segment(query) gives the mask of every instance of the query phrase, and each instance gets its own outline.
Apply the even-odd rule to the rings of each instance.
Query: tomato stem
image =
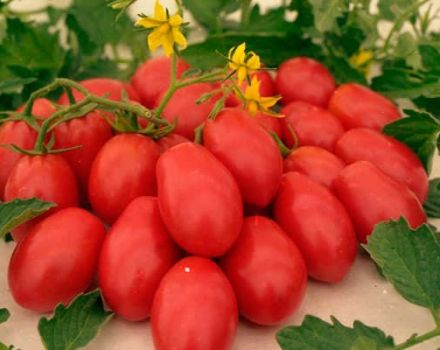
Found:
[[[408,339],[404,342],[395,346],[393,349],[396,350],[401,350],[409,348],[415,345],[423,342],[440,335],[440,327],[438,327],[433,330],[429,332],[417,336],[413,336]]]

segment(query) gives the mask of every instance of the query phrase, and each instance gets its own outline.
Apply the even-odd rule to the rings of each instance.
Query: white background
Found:
[[[287,320],[285,324],[300,324],[306,314],[311,314],[329,320],[329,315],[334,315],[345,324],[350,324],[356,319],[360,319],[366,324],[379,327],[395,337],[397,344],[415,333],[425,332],[435,327],[428,311],[407,302],[398,295],[390,284],[380,277],[372,263],[365,253],[360,252],[355,264],[345,280],[337,285],[330,285],[310,281],[304,302],[299,310]],[[13,243],[7,244],[0,243],[0,307],[7,307],[12,315],[8,322],[0,325],[0,340],[6,344],[12,344],[23,350],[43,350],[37,331],[37,324],[40,316],[17,306],[11,298],[6,279],[8,262],[13,249]],[[149,322],[128,323],[116,317],[106,325],[101,334],[85,349],[94,350],[128,350],[153,349],[149,326]],[[279,349],[275,340],[275,333],[282,327],[258,327],[243,321],[240,324],[234,350],[271,350]],[[153,0],[140,0],[133,12],[141,12],[150,13],[155,5]],[[47,2],[42,0],[18,1],[18,7],[27,9],[36,8]],[[419,350],[440,348],[440,338],[413,348]],[[440,176],[440,162],[437,157],[434,166],[433,176]],[[280,1],[258,1],[264,6],[278,5]],[[64,0],[51,0],[51,4],[58,6],[68,2]],[[173,1],[167,0],[163,4],[172,6]],[[433,223],[440,227],[440,219]]]

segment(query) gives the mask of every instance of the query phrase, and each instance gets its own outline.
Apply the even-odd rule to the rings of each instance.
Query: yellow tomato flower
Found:
[[[257,77],[253,77],[250,85],[246,89],[244,93],[245,107],[253,117],[258,111],[271,116],[276,117],[283,117],[280,115],[269,109],[274,106],[278,101],[281,97],[261,97],[260,92],[260,82]]]
[[[368,74],[373,56],[373,52],[370,50],[360,49],[357,53],[350,57],[349,61],[352,66],[360,70],[366,75]]]
[[[161,45],[163,48],[166,56],[170,56],[174,51],[174,45],[177,44],[184,50],[187,46],[187,40],[180,30],[183,23],[182,17],[178,14],[171,16],[169,16],[163,6],[156,0],[154,17],[143,16],[136,21],[136,25],[144,27],[148,29],[153,29],[151,33],[148,36],[148,46],[152,52],[156,51]]]
[[[261,65],[259,56],[252,51],[246,54],[246,44],[242,42],[238,47],[234,47],[229,50],[228,58],[229,62],[229,67],[233,70],[237,72],[238,83],[240,86],[247,76],[259,69]]]

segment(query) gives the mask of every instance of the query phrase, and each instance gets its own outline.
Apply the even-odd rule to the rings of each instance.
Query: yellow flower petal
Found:
[[[136,26],[141,26],[147,28],[154,28],[159,26],[163,23],[161,22],[151,18],[145,17],[141,17],[143,18],[139,18],[135,23]]]
[[[248,101],[247,105],[247,109],[249,113],[253,116],[257,113],[259,108],[258,109],[258,104],[254,101]]]
[[[158,20],[159,21],[167,21],[166,12],[164,8],[160,3],[159,0],[156,0],[155,7],[155,12],[154,19]]]
[[[237,75],[238,85],[241,85],[244,80],[245,80],[247,75],[247,71],[245,67],[243,66],[239,66],[237,70]]]
[[[244,64],[245,60],[245,51],[246,45],[245,43],[241,43],[234,51],[232,57],[232,61],[240,65],[240,64]]]
[[[185,49],[187,46],[187,41],[185,37],[182,33],[179,28],[173,28],[172,30],[175,43],[179,45],[182,48],[180,49]]]
[[[250,85],[246,87],[245,94],[246,99],[251,100],[259,101],[261,97],[260,96],[259,87],[260,89],[260,82],[257,77],[253,76],[252,80]]]
[[[249,70],[253,70],[254,71],[260,69],[261,65],[259,56],[253,52],[250,53],[251,57],[247,60],[246,64]]]
[[[171,16],[168,21],[169,23],[172,27],[178,27],[182,25],[183,21],[182,17],[180,15],[176,14],[176,15]]]
[[[169,57],[174,51],[174,40],[172,32],[170,30],[170,32],[164,35],[162,41],[162,45],[166,56]]]
[[[279,101],[281,97],[277,96],[279,97],[261,97],[260,104],[263,108],[267,109],[273,106]]]
[[[150,51],[154,52],[154,51],[158,50],[156,49],[161,46],[162,39],[163,35],[158,29],[154,29],[148,36],[148,44]]]

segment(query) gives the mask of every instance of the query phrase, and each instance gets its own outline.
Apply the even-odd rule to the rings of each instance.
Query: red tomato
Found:
[[[192,142],[186,138],[185,137],[175,133],[171,133],[162,138],[157,141],[161,153],[165,152],[168,149],[178,144],[186,142]]]
[[[225,109],[213,120],[208,120],[205,125],[203,134],[204,146],[229,169],[239,185],[243,199],[246,203],[260,207],[268,206],[275,195],[280,183],[282,172],[282,156],[274,140],[264,129],[253,121],[248,114],[237,109]]]
[[[281,108],[281,114],[285,116],[286,116],[292,112],[298,113],[307,112],[313,111],[318,109],[317,106],[311,104],[303,101],[296,101],[288,103]]]
[[[292,106],[289,107],[289,112],[286,117],[281,119],[283,134],[283,140],[289,148],[295,145],[295,141],[289,129],[289,125],[291,126],[298,140],[299,146],[306,146],[308,145],[321,147],[326,149],[332,151],[336,142],[343,135],[344,130],[341,124],[337,118],[327,111],[318,107],[312,106],[308,108],[301,102],[298,107]]]
[[[284,161],[284,171],[285,173],[293,171],[299,172],[306,175],[315,182],[330,188],[332,183],[339,173],[345,166],[344,162],[332,153],[322,148],[311,146],[304,146],[296,149],[292,152],[289,155]]]
[[[125,319],[132,321],[144,320],[149,317],[152,300],[160,281],[165,274],[177,261],[179,257],[179,250],[166,231],[161,220],[156,197],[138,197],[129,204],[112,227],[105,239],[99,261],[99,285],[107,303],[112,310]]]
[[[428,176],[421,162],[415,153],[405,145],[391,137],[384,135],[377,131],[365,128],[353,129],[346,132],[336,145],[335,149],[335,153],[348,164],[358,161],[363,160],[371,162],[388,175],[396,179],[404,182],[417,196],[419,200],[423,203],[427,197],[428,187]]]
[[[303,174],[291,172],[284,175],[281,186],[274,205],[274,212],[276,220],[286,232],[290,235],[301,251],[305,259],[309,275],[318,280],[331,283],[339,282],[347,275],[355,259],[357,250],[357,244],[355,231],[349,215],[343,206],[333,194],[325,187],[311,180]]]
[[[273,132],[277,134],[279,138],[282,138],[282,128],[281,119],[274,117],[272,117],[266,114],[259,112],[253,117],[255,121],[270,133],[274,133]]]
[[[159,101],[158,100],[159,96],[169,87],[171,72],[171,62],[169,58],[165,57],[156,57],[148,60],[137,69],[132,78],[131,83],[134,88],[139,94],[141,103],[148,108],[153,108],[157,107]],[[180,77],[190,66],[183,60],[179,59],[177,65],[177,76]]]
[[[129,100],[139,102],[140,100],[139,96],[133,87],[128,84],[122,82],[114,79],[106,78],[92,78],[80,82],[82,86],[88,90],[93,94],[101,97],[106,96],[110,99],[116,101],[122,100],[124,90]],[[73,90],[73,96],[77,102],[83,99],[84,96],[79,92],[77,90]],[[68,98],[66,94],[63,94],[58,101],[59,104],[69,104]]]
[[[173,132],[181,135],[193,141],[194,137],[194,129],[203,123],[207,118],[214,106],[215,102],[213,98],[200,104],[196,104],[196,101],[204,94],[213,90],[212,85],[207,83],[200,83],[181,88],[175,93],[166,106],[163,112],[164,117],[171,122],[177,119],[177,125]]]
[[[240,314],[251,321],[261,325],[272,325],[279,324],[295,311],[301,303],[305,293],[307,282],[307,272],[304,260],[299,250],[282,229],[273,221],[262,216],[253,216],[245,219],[240,237],[233,247],[221,260],[221,264],[236,293]]]
[[[137,197],[147,195],[156,195],[156,185],[155,166],[160,153],[159,148],[150,138],[137,134],[121,134],[115,136],[105,143],[98,153],[92,165],[89,178],[88,190],[89,198],[92,207],[96,214],[108,223],[113,223],[131,201]]]
[[[225,350],[231,349],[237,327],[238,319],[237,303],[231,284],[218,266],[209,259],[198,257],[187,257],[176,264],[163,278],[155,295],[151,315],[153,340],[157,350]]]
[[[336,84],[330,72],[320,63],[312,59],[305,57],[298,57],[284,61],[279,67],[275,81],[277,91],[282,95],[282,103],[286,104],[293,101],[303,101],[326,108],[332,93],[336,89]]]
[[[42,156],[23,156],[17,163],[11,172],[6,184],[4,196],[5,201],[9,201],[18,198],[25,199],[35,197],[45,201],[55,202],[58,206],[50,210],[50,214],[62,208],[78,206],[78,188],[74,173],[66,161],[59,155],[44,155]],[[42,218],[37,218],[14,229],[12,233],[15,241],[20,242],[31,227]]]
[[[415,228],[426,222],[426,216],[420,203],[414,193],[403,183],[394,179],[383,172],[371,163],[366,161],[358,161],[343,169],[333,183],[334,190],[341,201],[347,209],[355,225],[359,241],[363,243],[367,243],[367,236],[370,235],[375,225],[381,222],[393,219],[396,220],[403,216],[407,219],[411,227]]]
[[[243,213],[241,195],[237,184],[229,171],[209,152],[202,146],[191,143],[183,143],[171,148],[161,155],[156,167],[159,205],[162,218],[171,235],[180,246],[192,254],[210,257],[223,255],[230,248],[237,238],[241,228]]]
[[[57,212],[43,220],[30,231],[28,236],[16,247],[10,261],[8,275],[9,286],[16,302],[24,308],[43,313],[51,312],[58,303],[68,304],[78,294],[84,292],[89,287],[93,280],[97,266],[99,253],[105,234],[105,230],[102,224],[95,216],[80,208],[67,208]]]
[[[70,165],[76,176],[82,192],[86,193],[88,180],[92,163],[101,147],[112,137],[112,130],[109,124],[103,119],[101,114],[97,111],[93,111],[86,116],[78,119],[74,119],[59,125],[54,130],[56,140],[55,144],[56,148],[66,148],[81,145],[82,147],[78,149],[66,152],[61,154]]]
[[[13,144],[27,150],[33,149],[37,136],[37,132],[33,129],[24,121],[8,121],[0,125],[0,145]],[[11,151],[4,147],[0,147],[0,200],[3,199],[4,189],[8,176],[18,161],[22,156],[21,154]],[[50,101],[43,98],[35,99],[32,110],[33,115],[45,119],[51,116],[55,109]],[[24,105],[17,110],[19,111],[23,111]]]
[[[402,117],[398,109],[390,100],[368,88],[354,83],[342,84],[333,94],[328,107],[333,114],[337,116],[346,129],[365,127],[380,130],[387,124]]]

